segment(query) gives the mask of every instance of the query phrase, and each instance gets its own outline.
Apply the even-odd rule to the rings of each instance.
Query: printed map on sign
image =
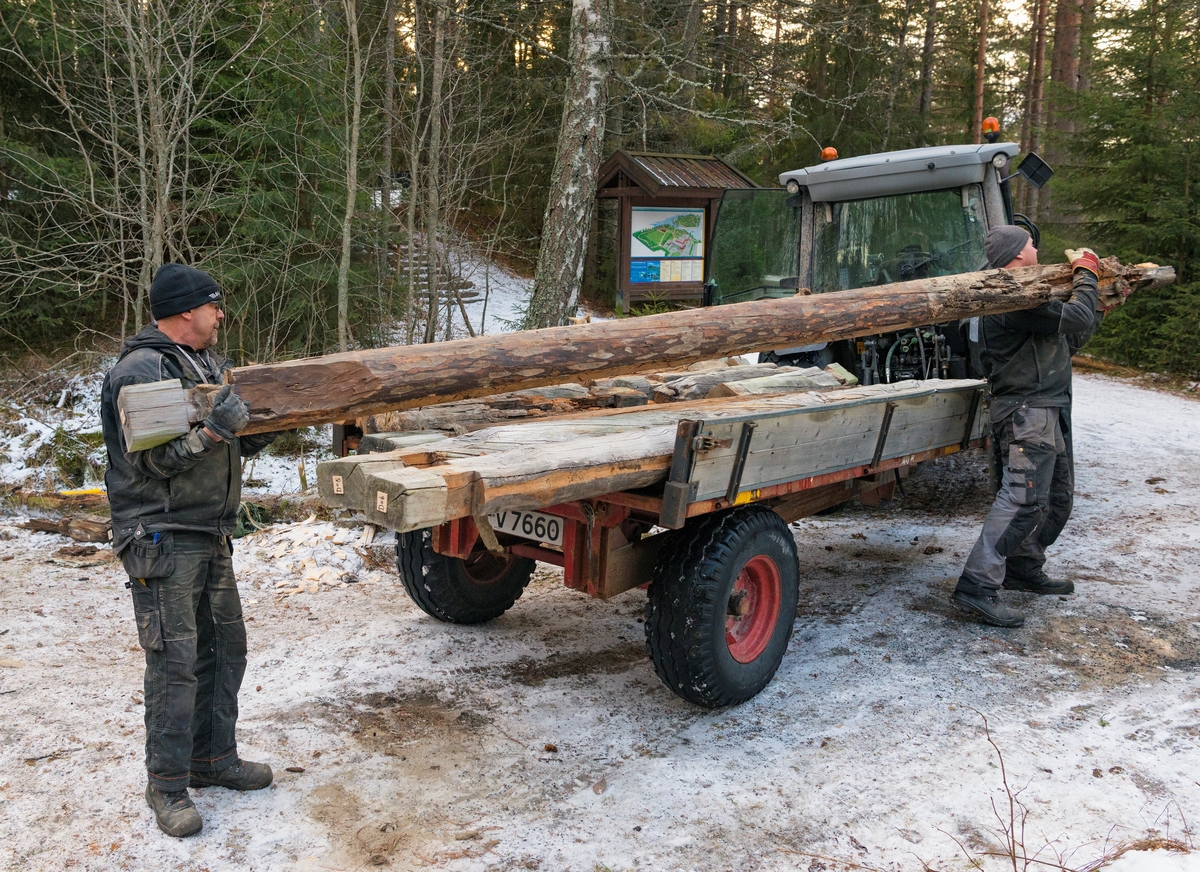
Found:
[[[632,257],[703,258],[704,209],[685,209],[633,207],[631,218],[631,248],[630,253]]]

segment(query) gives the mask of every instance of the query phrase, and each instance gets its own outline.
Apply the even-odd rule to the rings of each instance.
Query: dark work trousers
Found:
[[[158,579],[132,580],[133,604],[146,661],[145,682],[146,763],[149,783],[160,791],[175,792],[188,787],[189,770],[214,774],[237,762],[235,729],[238,712],[238,694],[246,666],[246,635],[228,539],[210,534],[174,532],[174,573]]]
[[[1074,475],[1069,408],[1033,408],[1021,406],[1005,419],[993,424],[992,440],[1002,471],[1001,484],[978,539],[969,555],[957,586],[957,590],[976,595],[994,595],[1006,578],[1034,579],[1045,564],[1045,549],[1056,541],[1070,515],[1073,505]]]

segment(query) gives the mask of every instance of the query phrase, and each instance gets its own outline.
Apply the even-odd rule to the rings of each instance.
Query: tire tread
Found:
[[[774,529],[786,538],[785,552],[795,558],[794,541],[785,522],[774,512],[765,507],[751,506],[709,515],[681,530],[666,534],[672,538],[661,550],[645,607],[644,624],[648,654],[661,680],[678,695],[701,706],[719,707],[737,704],[755,696],[762,687],[736,687],[722,677],[708,632],[718,608],[724,615],[724,602],[717,602],[727,581],[730,561],[736,559],[739,543],[763,531]],[[794,617],[796,592],[795,573],[791,572],[792,586],[789,596],[787,567],[780,567],[785,587],[783,609],[790,607],[793,614],[781,618],[788,620],[788,639]],[[768,671],[767,682],[778,666],[777,661]],[[778,658],[787,647],[786,637]]]
[[[532,575],[536,562],[527,558],[517,559],[502,580],[492,583],[497,595],[484,604],[473,602],[463,595],[462,585],[470,583],[458,578],[454,561],[459,560],[434,552],[432,545],[432,530],[426,529],[397,533],[396,542],[397,567],[406,592],[415,604],[429,615],[444,622],[468,625],[485,623],[498,617],[511,608],[522,594]]]

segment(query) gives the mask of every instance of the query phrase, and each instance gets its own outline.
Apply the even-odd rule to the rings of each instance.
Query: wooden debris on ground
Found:
[[[62,492],[50,491],[32,491],[19,487],[15,487],[4,496],[6,502],[26,508],[57,511],[66,510],[101,509],[108,505],[107,495],[101,488],[92,488]]]
[[[85,514],[63,516],[59,519],[33,518],[20,525],[22,528],[38,532],[56,533],[67,536],[79,542],[108,543],[111,539],[111,519],[97,515]]]
[[[382,573],[369,569],[364,550],[369,548],[374,537],[374,529],[368,524],[360,531],[318,521],[315,513],[303,521],[269,528],[245,538],[246,545],[257,549],[271,568],[267,583],[273,593],[282,596],[292,596],[345,588],[354,584],[368,585],[382,581]]]

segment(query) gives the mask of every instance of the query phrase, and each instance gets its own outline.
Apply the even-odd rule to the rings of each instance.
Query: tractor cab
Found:
[[[723,197],[713,233],[705,304],[714,305],[794,295],[801,289],[821,294],[986,269],[983,241],[989,227],[1015,223],[1027,227],[1037,244],[1038,230],[1022,215],[1014,214],[1006,170],[1020,149],[1012,142],[913,149],[837,160],[781,174],[779,189],[729,190]],[[786,363],[823,366],[835,361],[855,372],[864,384],[919,378],[974,376],[967,332],[957,322],[893,334],[775,351],[759,358]],[[1052,172],[1033,154],[1017,170],[1039,188]]]

